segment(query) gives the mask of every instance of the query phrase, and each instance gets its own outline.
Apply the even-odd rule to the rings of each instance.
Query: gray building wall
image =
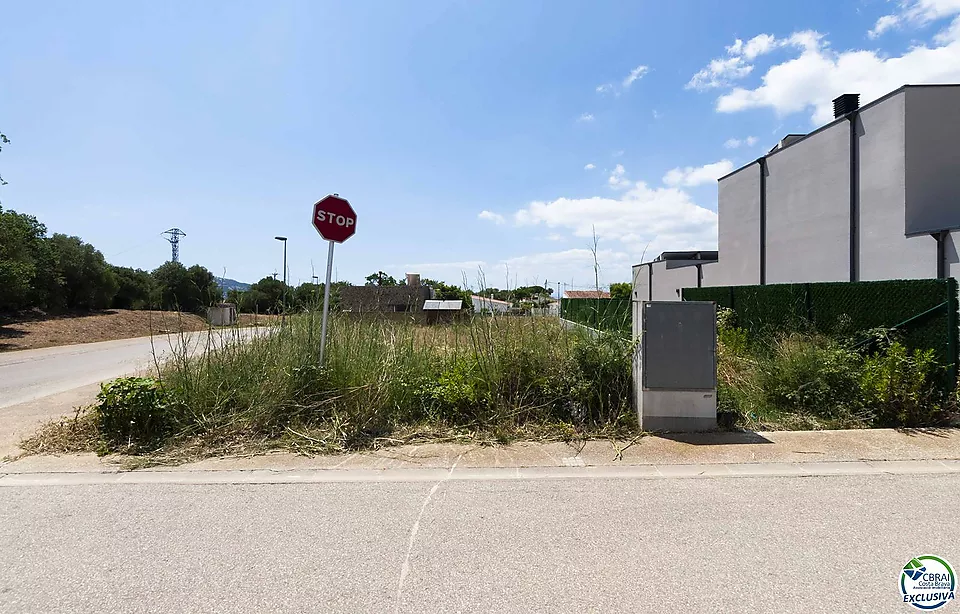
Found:
[[[857,179],[859,211],[858,220],[858,279],[866,281],[900,278],[928,278],[936,276],[936,241],[928,236],[906,237],[904,231],[904,215],[906,199],[905,159],[905,137],[906,133],[905,102],[908,89],[898,93],[876,105],[863,109],[857,119],[859,171]]]
[[[960,227],[960,134],[960,86],[918,86],[905,89],[906,131],[906,193],[905,234],[925,233]]]
[[[956,278],[960,281],[960,231],[951,231],[948,236],[945,247],[946,276]]]
[[[639,264],[632,267],[633,275],[633,301],[642,301],[649,300],[649,274],[647,264]]]
[[[681,289],[689,287],[698,287],[698,271],[696,265],[678,266],[676,261],[661,261],[633,266],[633,298],[634,302],[651,300],[656,301],[681,301]],[[652,292],[649,288],[652,280]],[[652,279],[650,272],[652,267]]]
[[[748,285],[760,283],[759,255],[760,251],[760,167],[758,163],[753,163],[724,178],[719,184],[718,219],[718,248],[720,255],[719,266],[713,264],[711,285]]]
[[[698,271],[696,266],[690,266],[678,267],[670,261],[653,263],[653,292],[652,301],[681,301],[681,289],[687,287],[696,287],[698,283]]]
[[[766,284],[782,283],[849,280],[849,235],[850,135],[848,122],[842,121],[831,125],[799,142],[768,156],[766,215]],[[720,262],[725,263],[724,246],[720,245]]]

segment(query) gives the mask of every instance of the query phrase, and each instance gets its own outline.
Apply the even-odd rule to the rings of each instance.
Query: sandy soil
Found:
[[[108,310],[97,312],[52,316],[33,314],[12,317],[0,316],[0,351],[20,350],[130,338],[163,333],[204,330],[207,326],[206,320],[196,315],[157,311]]]

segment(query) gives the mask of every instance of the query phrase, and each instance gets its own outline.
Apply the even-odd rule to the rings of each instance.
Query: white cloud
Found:
[[[724,144],[724,147],[730,149],[735,149],[744,146],[751,147],[757,143],[758,141],[757,137],[753,136],[749,136],[743,139],[733,138],[728,139]]]
[[[596,92],[602,94],[606,94],[612,92],[614,88],[613,84],[609,83],[605,83],[600,85],[596,87]]]
[[[773,35],[761,33],[747,42],[743,47],[743,55],[746,60],[752,60],[761,55],[768,53],[777,47],[779,43]]]
[[[652,112],[652,115],[655,120],[660,118],[662,116],[661,115],[655,108]]]
[[[718,98],[716,107],[719,112],[729,113],[758,108],[771,108],[780,116],[810,110],[813,124],[823,124],[833,119],[832,100],[841,93],[856,92],[861,94],[861,102],[865,104],[906,83],[946,83],[960,81],[960,23],[956,23],[940,32],[936,38],[938,46],[916,45],[897,57],[863,49],[834,52],[820,34],[813,32],[800,32],[790,36],[791,46],[801,49],[799,55],[769,68],[756,88],[735,87]]]
[[[679,186],[692,187],[708,183],[714,182],[720,177],[729,173],[734,169],[733,164],[730,160],[724,159],[717,162],[698,167],[675,168],[667,172],[663,179],[663,183],[669,186]]]
[[[565,285],[585,289],[595,286],[594,255],[589,246],[589,242],[585,239],[583,247],[550,252],[540,252],[510,257],[498,260],[479,260],[406,264],[390,267],[392,269],[416,272],[458,286],[466,285],[474,290],[480,287],[495,287],[506,288],[521,285],[543,284],[545,280],[550,288],[558,289],[558,281],[562,280]],[[627,281],[631,279],[630,267],[639,261],[644,245],[639,245],[639,254],[634,246],[613,249],[601,243],[596,255],[600,270],[600,283],[604,286],[612,282]]]
[[[481,219],[491,221],[498,225],[504,223],[505,219],[501,214],[495,213],[487,210],[483,210],[478,214],[478,218]]]
[[[593,122],[595,118],[593,114],[587,113],[583,113],[577,120],[577,122]]]
[[[554,288],[558,279],[581,289],[594,286],[594,254],[590,248],[595,235],[599,242],[597,253],[601,285],[630,279],[632,265],[668,250],[716,249],[717,241],[717,213],[697,204],[685,189],[669,186],[651,187],[643,181],[629,182],[621,164],[613,172],[618,184],[627,183],[627,189],[613,197],[568,198],[562,197],[548,201],[535,201],[514,212],[512,219],[517,226],[548,229],[545,239],[551,241],[581,241],[583,246],[557,251],[518,255],[499,260],[479,260],[444,263],[409,264],[403,267],[409,271],[417,271],[459,285],[465,275],[469,284],[502,287],[540,283],[546,278]]]
[[[883,15],[877,20],[873,28],[868,31],[868,37],[874,39],[880,36],[887,31],[898,27],[900,23],[900,17],[896,15]]]
[[[589,163],[584,166],[584,170],[592,170],[596,168],[595,164],[591,163]]]
[[[640,65],[635,68],[623,79],[622,84],[623,88],[629,88],[635,81],[639,79],[649,71],[649,67],[644,65]]]
[[[602,245],[606,240],[621,243],[628,256],[623,263],[624,268],[639,261],[643,248],[649,243],[648,255],[670,250],[711,249],[717,244],[717,214],[696,204],[685,190],[673,187],[650,188],[645,182],[636,182],[617,198],[594,197],[581,199],[561,198],[551,201],[537,201],[516,212],[513,218],[517,224],[523,226],[543,225],[549,228],[569,230],[576,237],[590,240],[595,232]]]
[[[753,66],[745,63],[741,56],[711,60],[708,66],[696,73],[686,85],[687,89],[703,90],[722,87],[728,85],[731,80],[743,78],[753,70]]]
[[[813,31],[799,31],[785,39],[778,39],[773,35],[762,33],[745,42],[736,38],[734,44],[724,47],[729,57],[712,59],[706,67],[697,72],[686,85],[686,89],[704,90],[729,86],[734,81],[744,78],[753,71],[754,65],[750,63],[758,57],[783,47],[796,47],[806,49],[818,46],[822,35]]]
[[[624,189],[630,186],[631,182],[625,177],[625,167],[621,164],[617,164],[608,179],[608,185],[615,189]]]
[[[618,150],[612,153],[612,157],[620,157],[624,155],[625,151],[621,149],[622,150]]]
[[[935,21],[960,14],[960,0],[903,0],[899,3],[900,11],[896,13],[880,16],[874,26],[868,33],[869,38],[874,39],[891,30],[901,28],[908,25],[916,27],[922,27]]]

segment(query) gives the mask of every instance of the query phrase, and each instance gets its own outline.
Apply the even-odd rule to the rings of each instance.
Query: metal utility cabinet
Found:
[[[639,305],[639,341],[634,358],[634,376],[635,400],[641,428],[648,431],[699,431],[715,429],[717,424],[716,391],[716,305],[712,302],[643,301]]]

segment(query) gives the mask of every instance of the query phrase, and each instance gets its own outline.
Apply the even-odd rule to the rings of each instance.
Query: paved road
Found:
[[[171,348],[181,342],[179,335],[159,335],[152,338],[148,337],[4,353],[0,353],[0,408],[8,407],[93,384],[143,369],[149,369],[153,364],[154,348],[161,359],[170,353]],[[193,352],[204,343],[207,337],[207,332],[187,334],[186,342]],[[244,329],[239,332],[244,335],[249,335],[251,329]]]
[[[306,484],[110,483],[115,477],[76,478],[60,485],[0,486],[0,612],[437,612],[906,612],[897,590],[898,571],[914,555],[932,553],[960,564],[960,475],[955,474],[681,479],[585,478],[550,479],[326,482]]]

